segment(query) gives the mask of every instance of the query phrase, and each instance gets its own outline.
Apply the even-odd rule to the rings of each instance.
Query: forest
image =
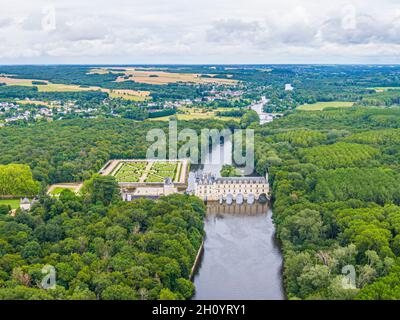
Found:
[[[274,221],[277,227],[277,237],[282,243],[284,258],[284,283],[289,299],[398,299],[400,291],[398,281],[390,281],[399,277],[399,249],[400,193],[398,188],[400,179],[400,147],[398,143],[400,122],[399,109],[369,108],[358,108],[309,112],[295,112],[257,130],[256,147],[257,171],[262,174],[269,171],[273,192]],[[349,266],[355,270],[355,282],[343,287]]]
[[[118,186],[113,178],[95,176],[87,182],[82,196],[78,196],[68,190],[63,191],[59,198],[42,197],[29,213],[18,211],[15,217],[0,214],[0,299],[47,300],[55,299],[72,300],[175,300],[189,299],[194,293],[194,286],[188,278],[203,237],[203,220],[205,208],[201,200],[194,197],[182,195],[174,195],[157,200],[139,199],[129,203],[120,201]],[[56,269],[57,285],[50,290],[43,290],[43,276],[42,269],[46,266],[52,266]]]
[[[146,141],[145,133],[154,128],[168,130],[168,122],[145,121],[139,122],[128,119],[100,119],[76,119],[37,124],[26,127],[5,127],[0,129],[0,164],[26,164],[31,168],[34,180],[41,182],[42,186],[59,182],[76,182],[88,180],[96,172],[110,159],[146,158],[147,147],[152,143]],[[226,122],[214,120],[179,121],[178,128],[190,128],[198,131],[204,128],[211,128],[221,129],[225,127],[236,128],[240,125],[235,122]]]

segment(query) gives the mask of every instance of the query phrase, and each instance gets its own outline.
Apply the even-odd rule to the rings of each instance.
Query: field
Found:
[[[7,199],[3,200],[0,200],[0,205],[10,205],[11,207],[11,209],[15,209],[19,208],[20,204],[20,199]]]
[[[19,79],[7,77],[0,77],[0,83],[6,83],[7,85],[26,86],[36,86],[40,92],[68,92],[81,91],[98,90],[102,89],[99,87],[82,87],[77,85],[55,84],[49,82],[45,80],[25,79]],[[47,84],[39,85],[31,83],[34,81],[39,81]]]
[[[82,186],[82,184],[78,183],[66,183],[64,184],[55,184],[49,187],[48,191],[47,193],[52,196],[54,197],[58,197],[61,193],[61,192],[65,190],[69,190],[77,194]]]
[[[68,92],[91,91],[100,91],[105,92],[109,94],[111,98],[120,98],[130,100],[139,101],[143,101],[150,98],[150,92],[146,91],[126,90],[112,90],[95,86],[90,86],[84,87],[77,85],[58,84],[52,83],[44,80],[40,80],[40,82],[44,82],[48,84],[34,84],[31,82],[39,80],[25,79],[17,79],[8,77],[0,76],[0,83],[6,83],[6,85],[23,86],[36,86],[39,92]]]
[[[209,111],[204,109],[198,108],[180,108],[179,110],[184,113],[178,113],[173,116],[176,116],[178,120],[194,120],[213,119],[224,120],[226,121],[231,120],[236,121],[240,121],[240,118],[236,117],[224,117],[216,116],[216,112],[219,111],[230,110],[225,108],[221,108]],[[171,116],[167,116],[165,117],[155,118],[149,120],[156,121],[169,121],[169,120]]]
[[[120,98],[128,100],[137,101],[144,101],[150,99],[151,99],[150,94],[150,92],[146,91],[125,90],[124,90],[112,90],[108,92],[110,97],[113,98]]]
[[[92,69],[90,73],[98,74],[102,74],[110,72],[119,73],[123,70],[124,76],[117,78],[116,82],[130,81],[134,81],[138,83],[142,83],[160,85],[164,85],[170,83],[176,83],[180,82],[185,83],[212,83],[230,85],[234,85],[238,83],[238,81],[231,79],[226,79],[214,78],[215,75],[206,75],[208,77],[201,77],[205,75],[198,74],[177,73],[173,73],[162,71],[157,70],[157,71],[133,68],[124,68],[114,67],[112,68],[100,68]]]
[[[368,89],[374,90],[378,93],[387,91],[392,90],[400,90],[400,87],[376,87],[374,88],[370,88]]]
[[[335,101],[331,102],[320,102],[313,104],[305,104],[298,107],[297,110],[308,111],[321,111],[327,108],[348,108],[353,106],[355,104],[352,102],[348,102]]]

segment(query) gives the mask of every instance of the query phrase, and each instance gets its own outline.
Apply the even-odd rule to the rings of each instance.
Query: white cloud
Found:
[[[400,6],[396,0],[359,0],[332,2],[316,0],[282,0],[278,1],[266,0],[113,0],[88,0],[84,2],[76,0],[56,0],[14,1],[0,0],[0,63],[205,63],[290,63],[295,62],[322,63],[351,62],[392,63],[399,62],[400,42]],[[43,22],[50,8],[54,8],[56,21],[55,29],[43,29]]]

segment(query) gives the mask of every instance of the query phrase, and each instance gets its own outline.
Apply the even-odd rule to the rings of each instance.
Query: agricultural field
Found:
[[[370,88],[370,90],[374,90],[378,93],[387,91],[392,90],[400,90],[400,87],[376,87],[374,88]]]
[[[150,92],[146,91],[128,90],[113,90],[96,86],[84,86],[65,84],[60,84],[52,83],[48,81],[44,80],[20,79],[0,76],[0,83],[5,83],[6,85],[19,86],[36,86],[39,92],[69,92],[92,91],[99,91],[103,92],[108,93],[111,98],[120,98],[128,100],[139,101],[144,101],[151,98],[150,96]]]
[[[21,86],[36,86],[39,92],[65,92],[88,91],[92,91],[101,90],[101,87],[84,87],[76,85],[58,84],[51,83],[45,80],[25,79],[20,79],[8,77],[0,77],[0,83],[5,83],[6,85]],[[35,84],[35,82],[42,83],[44,84]]]
[[[117,78],[116,82],[133,81],[138,83],[142,83],[156,85],[163,85],[171,83],[195,83],[199,84],[204,83],[211,83],[227,85],[234,85],[238,83],[238,80],[228,79],[215,78],[215,75],[208,75],[184,73],[176,73],[161,71],[146,70],[142,68],[126,68],[114,67],[112,68],[99,68],[93,69],[88,73],[94,74],[119,73],[123,70],[124,75]]]
[[[305,104],[298,107],[297,106],[297,110],[308,111],[321,111],[327,108],[348,108],[353,106],[355,104],[352,102],[351,102],[331,101],[333,102],[320,102],[313,104]]]
[[[215,115],[219,111],[225,111],[230,109],[220,108],[212,110],[208,110],[200,108],[180,108],[179,111],[183,113],[178,113],[174,115],[177,119],[181,121],[196,120],[213,119],[229,121],[240,121],[240,117],[223,117]],[[152,121],[169,121],[171,116],[164,117],[149,119]]]
[[[123,162],[119,169],[118,167],[114,175],[117,181],[120,182],[127,182],[134,183],[139,182],[145,171],[146,167],[148,163],[146,162]]]
[[[148,173],[147,177],[145,181],[146,182],[164,182],[165,178],[170,178],[174,180],[175,180],[176,173],[178,164],[177,163],[163,162],[154,162]]]
[[[111,90],[106,92],[110,93],[109,94],[110,98],[121,98],[126,100],[139,101],[145,101],[151,99],[149,91],[145,91],[127,90]]]

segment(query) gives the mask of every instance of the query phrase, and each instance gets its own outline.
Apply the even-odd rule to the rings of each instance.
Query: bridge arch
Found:
[[[249,193],[247,199],[247,203],[250,204],[254,204],[254,203],[256,199],[255,200],[255,195],[253,193]]]
[[[240,205],[241,203],[242,205],[244,201],[244,197],[242,193],[238,193],[240,194],[237,194],[236,199],[236,203]]]
[[[232,204],[234,199],[233,195],[229,193],[230,194],[227,194],[226,198],[226,202],[229,206],[230,205]]]

